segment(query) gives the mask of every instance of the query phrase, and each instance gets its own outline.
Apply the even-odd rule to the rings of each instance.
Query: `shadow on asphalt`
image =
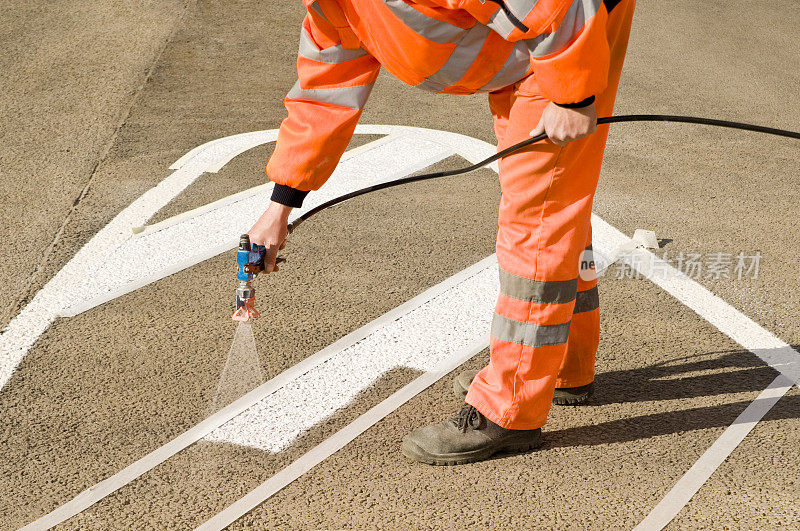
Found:
[[[698,398],[744,392],[760,392],[772,382],[778,373],[747,350],[720,351],[721,356],[702,360],[684,358],[639,369],[598,373],[596,379],[597,393],[585,407],[631,402],[653,402],[686,398]],[[624,442],[689,431],[728,426],[752,402],[748,400],[717,405],[662,412],[610,421],[592,425],[547,432],[543,448],[586,446]],[[800,396],[785,396],[768,415],[768,419],[775,420],[800,417]],[[710,370],[719,371],[713,374],[690,374]],[[791,345],[796,350],[800,350],[800,345]]]

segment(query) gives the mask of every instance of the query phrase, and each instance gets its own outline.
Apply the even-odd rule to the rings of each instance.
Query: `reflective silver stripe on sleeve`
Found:
[[[518,17],[521,22],[525,23],[525,20],[533,10],[538,2],[538,0],[505,0],[506,5],[513,14]]]
[[[418,11],[401,0],[385,0],[384,3],[392,12],[399,19],[411,29],[421,36],[432,41],[442,44],[453,43],[459,40],[467,31],[457,26],[429,17]]]
[[[575,305],[573,313],[581,313],[595,310],[599,308],[599,295],[597,285],[589,290],[583,291],[577,293]]]
[[[448,59],[441,69],[418,85],[417,87],[431,91],[438,92],[462,79],[476,59],[491,31],[487,26],[476,24],[460,40]]]
[[[514,24],[509,19],[502,9],[499,8],[490,18],[487,23],[487,26],[503,37],[506,40],[515,28]]]
[[[524,78],[530,68],[530,54],[524,41],[519,41],[515,45],[505,63],[499,72],[485,85],[478,90],[486,92],[497,90],[512,84]]]
[[[300,56],[313,61],[330,64],[338,64],[342,63],[365,56],[368,53],[362,49],[347,49],[340,45],[334,46],[323,50],[318,47],[304,28],[301,31],[299,50]]]
[[[368,98],[374,84],[354,86],[354,87],[313,89],[302,89],[298,80],[287,96],[287,99],[294,100],[308,100],[323,103],[327,103],[335,105],[359,110],[363,108]]]
[[[496,339],[507,342],[533,347],[538,347],[563,344],[567,342],[570,328],[570,322],[554,325],[541,325],[526,323],[507,318],[494,313],[491,328],[491,336]]]
[[[575,0],[572,4],[555,32],[541,35],[535,38],[524,40],[528,45],[532,57],[541,57],[555,53],[566,47],[581,30],[587,21],[596,14],[603,0]]]
[[[568,303],[575,299],[577,288],[578,278],[566,281],[543,281],[533,280],[518,276],[500,269],[500,290],[502,294],[515,299],[537,303],[556,304]]]

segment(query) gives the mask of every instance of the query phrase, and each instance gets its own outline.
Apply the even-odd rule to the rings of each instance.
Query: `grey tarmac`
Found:
[[[167,176],[171,164],[196,145],[228,135],[278,127],[284,115],[282,99],[293,83],[302,2],[206,1],[10,4],[2,23],[2,194],[0,198],[0,321],[3,325],[101,228],[129,203]],[[459,407],[447,375],[236,523],[231,528],[308,529],[331,528],[633,528],[777,374],[647,279],[618,278],[614,266],[600,281],[602,324],[596,394],[587,406],[553,409],[539,450],[455,468],[421,466],[401,457],[398,444],[411,429],[442,420]],[[57,320],[32,348],[0,395],[0,528],[17,528],[37,518],[200,422],[207,414],[236,327],[230,321],[234,255],[229,251],[75,317]],[[797,350],[800,342],[798,271],[800,144],[791,140],[691,126],[623,123],[612,128],[594,211],[629,236],[637,228],[654,229],[671,261],[681,253],[761,253],[758,279],[700,278],[699,282]],[[254,325],[264,377],[269,378],[493,252],[499,187],[494,172],[486,171],[371,194],[322,213],[291,236],[282,272],[256,281],[265,318]],[[800,60],[795,37],[800,18],[794,0],[715,3],[682,0],[639,4],[616,112],[700,115],[800,130]],[[384,375],[346,407],[275,454],[231,444],[199,442],[62,525],[62,529],[185,528],[199,525],[417,376],[417,371],[399,368]],[[797,462],[800,439],[800,394],[795,387],[775,406],[673,521],[671,528],[797,528],[800,516]],[[409,125],[456,132],[492,142],[493,132],[485,96],[432,96],[381,75],[361,123]],[[206,174],[154,217],[159,220],[262,183],[269,145],[239,155],[219,172]],[[486,350],[455,371],[478,368],[488,360]],[[464,160],[453,156],[434,168],[463,166]]]

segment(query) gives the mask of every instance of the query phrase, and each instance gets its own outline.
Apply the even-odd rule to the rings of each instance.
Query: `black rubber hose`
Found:
[[[360,189],[328,201],[306,212],[289,225],[290,232],[297,228],[300,224],[317,213],[330,207],[362,195],[372,192],[404,184],[467,173],[481,168],[501,158],[547,138],[547,134],[543,133],[502,150],[477,163],[467,167],[452,170],[415,175],[383,183]],[[730,121],[688,116],[644,114],[603,117],[597,120],[598,125],[623,122],[648,122],[655,121],[707,125],[762,133],[796,139],[800,140],[800,133],[786,130]]]

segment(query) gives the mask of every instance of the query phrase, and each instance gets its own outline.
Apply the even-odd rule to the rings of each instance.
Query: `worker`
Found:
[[[412,431],[401,444],[403,454],[416,461],[432,464],[458,464],[483,460],[496,453],[524,451],[537,447],[552,403],[583,403],[593,392],[595,355],[599,337],[599,305],[592,261],[590,217],[607,135],[607,125],[595,133],[597,115],[611,115],[628,40],[635,0],[305,0],[307,11],[300,33],[297,81],[284,100],[289,115],[281,124],[275,150],[267,165],[267,176],[275,183],[269,207],[249,231],[252,242],[267,245],[266,272],[274,271],[277,252],[285,243],[289,213],[329,178],[347,146],[381,67],[406,83],[433,92],[451,94],[487,93],[499,150],[543,132],[550,138],[505,157],[498,163],[501,192],[496,250],[500,271],[500,292],[491,326],[490,361],[480,372],[458,375],[455,386],[466,391],[465,406],[441,423]]]

